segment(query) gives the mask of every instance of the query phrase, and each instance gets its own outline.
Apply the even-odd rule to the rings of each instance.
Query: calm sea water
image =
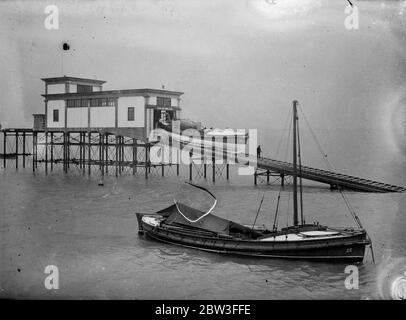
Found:
[[[137,233],[138,227],[134,212],[153,212],[171,204],[174,196],[180,201],[189,201],[198,206],[206,205],[207,196],[183,185],[184,178],[172,177],[160,178],[158,173],[146,181],[142,175],[125,175],[118,178],[107,176],[103,186],[98,186],[98,178],[96,174],[90,178],[73,169],[66,176],[59,168],[46,176],[42,170],[33,175],[31,168],[15,171],[11,161],[6,170],[0,169],[0,297],[16,298],[121,299],[330,299],[365,299],[388,298],[387,290],[392,278],[406,270],[406,198],[404,194],[373,194],[348,192],[348,197],[372,239],[375,256],[374,264],[369,253],[364,263],[359,266],[359,289],[351,290],[345,289],[344,280],[349,275],[344,272],[346,265],[272,259],[255,259],[220,255],[159,243],[139,237]],[[366,133],[361,142],[347,137],[339,147],[328,144],[337,168],[342,171],[406,186],[406,165],[403,157],[388,156],[383,145]],[[272,225],[279,190],[277,186],[253,186],[252,177],[237,177],[234,172],[230,182],[221,179],[216,185],[201,180],[218,198],[217,215],[251,225],[264,191],[264,202],[257,224]],[[354,226],[339,193],[330,191],[326,186],[305,182],[304,195],[305,214],[308,222],[315,220],[330,226]],[[44,286],[44,267],[55,264],[59,269],[59,290],[47,290]],[[291,217],[291,207],[287,207],[290,191],[288,186],[282,193],[282,206],[279,213],[278,225],[283,227]],[[310,151],[306,156],[310,164],[318,164]],[[340,137],[348,136],[349,132],[342,132]]]

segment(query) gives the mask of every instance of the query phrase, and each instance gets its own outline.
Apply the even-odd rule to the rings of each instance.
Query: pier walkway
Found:
[[[402,187],[370,180],[348,175],[338,173],[314,168],[305,166],[302,166],[300,171],[298,172],[298,176],[300,176],[304,179],[315,181],[322,183],[329,184],[331,187],[336,188],[348,189],[367,192],[402,192],[406,191],[406,188]],[[292,163],[275,160],[262,157],[257,160],[257,168],[270,171],[284,176],[293,174],[293,167]]]
[[[181,137],[168,133],[171,137],[182,145],[186,144],[200,151],[204,159],[207,157],[203,155],[211,155],[215,154],[226,159],[231,156],[239,165],[252,165],[256,168],[255,176],[268,175],[268,180],[270,175],[279,175],[282,179],[282,185],[285,177],[293,175],[293,164],[264,157],[256,158],[251,155],[247,155],[237,151],[235,145],[221,144],[216,143],[214,140],[201,142],[202,140],[191,138],[187,138]],[[346,189],[365,192],[405,192],[406,188],[398,186],[334,172],[305,166],[301,166],[301,170],[298,171],[298,176],[305,179],[322,183],[327,184],[333,189]],[[215,150],[212,146],[216,146]],[[257,171],[264,171],[261,173]]]

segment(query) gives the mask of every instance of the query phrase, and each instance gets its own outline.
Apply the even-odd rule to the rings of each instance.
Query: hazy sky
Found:
[[[346,0],[200,0],[153,0],[146,1],[13,1],[0,3],[0,67],[2,78],[0,82],[0,123],[5,127],[17,127],[32,126],[32,113],[43,113],[43,83],[39,78],[64,75],[95,78],[106,80],[105,89],[117,89],[149,87],[183,91],[183,117],[201,121],[206,125],[239,128],[281,128],[293,99],[298,99],[308,118],[319,128],[342,128],[375,127],[387,132],[394,110],[404,110],[406,79],[406,2],[352,1],[359,9],[359,30],[347,30],[344,25]],[[59,9],[60,30],[46,30],[44,26],[44,7],[55,3]],[[64,40],[70,44],[70,51],[61,50]]]

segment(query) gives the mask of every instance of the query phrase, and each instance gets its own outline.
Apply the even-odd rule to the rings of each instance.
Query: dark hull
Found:
[[[365,231],[353,232],[348,235],[330,239],[314,239],[303,241],[270,241],[248,240],[214,236],[203,236],[180,231],[169,230],[163,227],[158,226],[154,227],[141,221],[142,215],[137,214],[140,232],[158,241],[201,250],[219,253],[268,258],[301,259],[324,261],[336,261],[359,262],[363,261],[366,246],[369,242]]]

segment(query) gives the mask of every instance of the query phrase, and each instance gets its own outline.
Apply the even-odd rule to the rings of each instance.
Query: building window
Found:
[[[115,106],[115,98],[109,98],[108,101],[108,106]]]
[[[91,92],[93,91],[93,87],[89,85],[82,85],[78,84],[77,87],[77,91],[78,93],[85,92]]]
[[[82,99],[81,102],[81,106],[84,107],[88,107],[89,105],[89,99]]]
[[[128,121],[135,121],[134,109],[136,108],[132,107],[128,107]]]
[[[58,109],[54,109],[53,112],[53,122],[59,122],[59,111]]]
[[[157,106],[160,107],[170,108],[171,106],[171,98],[161,97],[157,97]]]
[[[70,99],[68,100],[67,101],[67,107],[73,108],[74,107],[88,107],[90,102],[90,100],[88,99]]]

